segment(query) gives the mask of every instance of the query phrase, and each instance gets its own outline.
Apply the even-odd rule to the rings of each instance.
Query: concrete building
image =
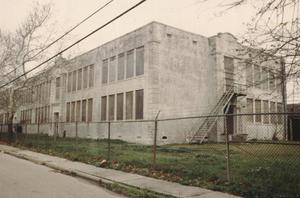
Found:
[[[79,137],[99,139],[107,137],[107,120],[114,121],[111,126],[111,137],[137,143],[152,144],[154,124],[147,120],[153,120],[160,111],[159,119],[221,114],[226,113],[251,113],[276,112],[281,110],[281,90],[275,70],[281,67],[276,61],[263,65],[258,65],[245,62],[247,55],[239,53],[244,47],[239,44],[234,36],[228,33],[222,33],[209,38],[172,27],[157,22],[153,22],[72,59],[68,60],[60,58],[55,66],[48,71],[47,80],[39,83],[35,82],[30,89],[34,92],[30,98],[25,100],[16,115],[17,122],[27,123],[26,130],[33,133],[44,133],[61,135],[65,132],[67,136],[75,136],[75,126],[74,122],[78,122],[77,129]],[[223,121],[215,119],[204,127],[209,120],[203,117],[178,120],[167,120],[159,122],[158,131],[158,143],[179,143],[195,141],[202,141],[206,138],[216,141],[222,141]],[[247,139],[271,139],[281,122],[273,122],[269,116],[248,116],[246,121],[243,117],[230,117],[227,125],[230,135],[247,134]],[[0,116],[0,122],[4,122],[4,116]],[[140,122],[125,122],[131,120]]]

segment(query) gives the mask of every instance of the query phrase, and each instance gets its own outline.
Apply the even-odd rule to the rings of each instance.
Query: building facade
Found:
[[[276,76],[276,69],[281,67],[276,61],[263,65],[258,65],[245,62],[246,57],[238,52],[245,47],[240,45],[235,37],[228,33],[222,33],[209,38],[172,27],[157,22],[153,22],[138,29],[70,60],[61,59],[48,71],[47,80],[35,81],[30,88],[25,89],[24,100],[15,115],[15,122],[27,123],[26,131],[33,133],[41,133],[76,136],[87,138],[101,139],[107,137],[107,121],[114,122],[111,128],[111,138],[137,143],[152,144],[154,127],[153,123],[148,120],[154,120],[159,111],[159,119],[163,119],[217,114],[228,113],[249,113],[280,112],[282,108],[280,82]],[[201,118],[163,121],[159,123],[158,143],[178,143],[191,142],[193,138],[205,120]],[[235,116],[231,121],[230,134],[247,134],[247,139],[272,139],[274,128],[282,123],[277,120],[275,124],[268,116],[256,115],[244,120]],[[216,141],[222,141],[222,128],[218,127],[205,133],[206,138]],[[5,111],[0,116],[0,122],[5,124]],[[221,103],[220,99],[228,97],[228,101]],[[250,133],[249,128],[255,129]]]

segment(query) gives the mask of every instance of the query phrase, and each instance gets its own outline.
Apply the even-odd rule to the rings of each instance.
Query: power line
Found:
[[[65,48],[59,52],[41,63],[28,71],[8,82],[3,85],[0,86],[0,88],[2,88],[8,85],[17,80],[23,76],[33,71],[51,60],[58,56],[64,52],[68,50],[77,44],[81,42],[98,31],[105,27],[119,18],[126,14],[140,5],[146,1],[147,0],[143,0],[139,2],[125,11],[120,14],[109,21],[103,25],[94,30],[85,36],[78,40],[74,43]]]
[[[50,43],[44,48],[36,54],[30,58],[34,58],[39,55],[54,44],[63,38],[75,29],[86,21],[100,11],[106,7],[115,0],[111,0],[99,8],[91,14],[85,18],[62,35]],[[17,67],[9,72],[3,75],[3,77],[5,77],[14,72],[18,69],[16,68],[22,67],[20,66]]]

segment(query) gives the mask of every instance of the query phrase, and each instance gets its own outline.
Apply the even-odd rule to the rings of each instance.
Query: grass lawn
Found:
[[[152,165],[153,160],[152,147],[143,145],[132,144],[116,140],[111,142],[110,162],[105,167],[131,172],[166,180],[177,182],[188,185],[198,186],[220,191],[227,192],[237,195],[248,197],[300,197],[300,145],[284,144],[252,143],[230,145],[230,174],[231,180],[229,183],[226,178],[226,146],[222,144],[180,145],[166,145],[157,147],[157,160],[155,170]],[[103,140],[98,141],[94,140],[81,139],[77,140],[68,138],[62,139],[61,138],[54,142],[53,137],[43,136],[31,136],[19,138],[14,145],[37,151],[99,166],[102,159],[107,159],[108,153],[108,146],[107,141]]]

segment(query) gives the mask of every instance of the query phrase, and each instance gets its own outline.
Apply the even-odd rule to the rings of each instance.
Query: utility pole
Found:
[[[284,113],[283,116],[284,132],[284,136],[285,140],[288,140],[287,123],[287,114],[286,116],[287,110],[287,104],[286,99],[287,95],[286,90],[286,75],[285,66],[285,62],[283,57],[282,56],[280,60],[281,70],[281,80],[282,96],[283,112]]]

